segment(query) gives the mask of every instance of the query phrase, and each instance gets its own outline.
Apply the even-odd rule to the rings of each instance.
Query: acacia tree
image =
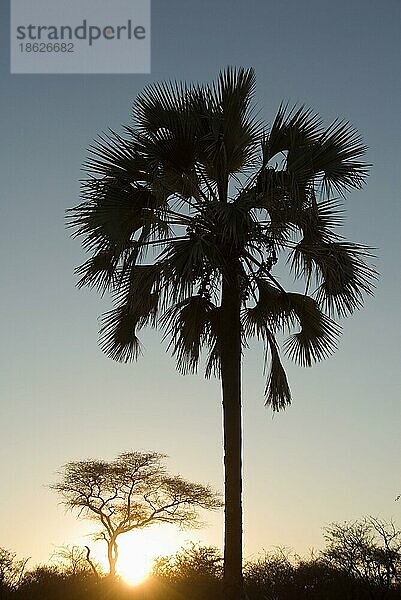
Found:
[[[183,527],[190,527],[198,524],[198,509],[215,509],[222,506],[219,497],[207,486],[187,481],[179,476],[172,476],[167,473],[164,462],[165,456],[158,453],[129,452],[121,454],[113,461],[87,460],[66,463],[59,473],[59,481],[49,487],[60,494],[64,505],[69,509],[78,511],[78,515],[92,519],[102,526],[95,537],[107,543],[109,570],[111,576],[115,576],[118,557],[118,536],[136,529],[142,529],[158,523],[173,523]]]
[[[346,241],[335,231],[341,220],[341,196],[352,189],[362,187],[368,167],[359,160],[366,148],[349,122],[337,120],[327,127],[311,109],[281,106],[270,128],[256,117],[253,102],[255,79],[253,70],[227,68],[212,85],[150,84],[134,101],[134,125],[125,127],[123,136],[110,131],[91,146],[86,168],[89,176],[83,183],[83,202],[70,212],[70,224],[92,256],[78,269],[80,286],[94,287],[101,293],[112,291],[116,307],[104,315],[99,344],[108,356],[123,363],[137,359],[141,350],[137,331],[148,325],[163,328],[181,373],[196,372],[203,348],[207,350],[206,375],[217,374],[222,380],[225,480],[225,539],[224,568],[227,600],[236,600],[242,596],[241,362],[248,338],[255,336],[263,342],[267,365],[266,402],[276,412],[291,403],[291,393],[281,360],[277,332],[292,333],[284,343],[285,354],[305,367],[328,356],[335,348],[340,329],[332,317],[346,317],[362,306],[363,293],[371,293],[373,270],[365,263],[366,247]],[[287,291],[280,281],[279,258],[304,285],[301,293]]]

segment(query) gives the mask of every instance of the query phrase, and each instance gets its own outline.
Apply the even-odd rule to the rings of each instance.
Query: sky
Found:
[[[124,450],[153,450],[168,453],[171,471],[222,490],[223,478],[220,382],[199,375],[179,376],[156,331],[142,335],[146,352],[136,365],[120,365],[103,356],[97,344],[98,315],[109,308],[109,302],[86,290],[76,290],[73,270],[84,258],[79,242],[70,239],[64,221],[65,210],[79,203],[79,180],[88,145],[101,131],[130,123],[132,101],[148,82],[170,79],[209,82],[225,65],[254,66],[257,77],[257,103],[265,122],[270,123],[282,99],[314,107],[328,123],[338,116],[352,121],[369,147],[367,161],[373,165],[366,187],[346,197],[347,220],[343,235],[375,248],[380,277],[374,299],[367,299],[365,309],[343,323],[344,332],[336,355],[309,370],[286,364],[294,399],[292,407],[274,417],[265,406],[262,348],[252,345],[243,363],[245,556],[285,545],[302,554],[323,545],[322,528],[329,523],[373,515],[401,522],[401,503],[394,500],[401,490],[400,327],[400,117],[401,84],[399,67],[401,3],[397,0],[326,0],[214,1],[152,0],[152,69],[150,75],[9,75],[9,3],[1,0],[0,98],[2,119],[0,155],[1,185],[0,253],[2,288],[0,299],[1,338],[0,425],[0,544],[35,562],[46,561],[56,545],[82,543],[91,527],[66,513],[48,488],[61,464],[90,457],[110,459]],[[207,516],[209,527],[181,535],[207,544],[222,545],[222,514]]]

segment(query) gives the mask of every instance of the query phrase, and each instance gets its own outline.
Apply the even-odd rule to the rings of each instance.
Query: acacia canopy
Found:
[[[135,529],[140,529],[159,523],[173,523],[183,527],[195,527],[198,523],[199,509],[215,509],[222,506],[220,498],[208,486],[188,481],[179,476],[172,476],[167,473],[164,463],[165,456],[158,453],[129,452],[120,454],[114,461],[88,460],[66,463],[59,473],[59,481],[49,487],[60,495],[63,503],[68,509],[77,510],[79,515],[97,522],[101,526],[96,537],[107,542],[109,555],[110,573],[114,575],[118,554],[117,537]]]

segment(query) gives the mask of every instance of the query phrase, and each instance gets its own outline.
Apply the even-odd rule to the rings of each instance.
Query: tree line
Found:
[[[333,523],[324,529],[325,546],[320,552],[313,552],[307,557],[301,557],[286,548],[279,548],[246,562],[243,571],[245,593],[250,600],[393,600],[401,598],[401,532],[393,522],[371,517],[367,517],[350,522]],[[73,546],[58,549],[50,564],[40,566],[27,571],[27,561],[17,559],[14,553],[4,549],[0,549],[0,596],[1,600],[112,600],[181,600],[186,597],[195,600],[223,600],[223,557],[216,547],[204,547],[193,544],[179,550],[176,554],[155,559],[152,573],[148,580],[140,586],[133,588],[99,571],[96,577],[88,561],[86,549]]]

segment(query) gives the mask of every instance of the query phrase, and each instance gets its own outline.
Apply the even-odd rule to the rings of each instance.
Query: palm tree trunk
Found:
[[[224,600],[243,600],[242,553],[242,460],[241,373],[241,340],[240,317],[240,293],[238,279],[234,269],[229,278],[224,278],[222,286],[222,304],[221,375],[222,387],[225,481],[225,529],[224,552]]]

